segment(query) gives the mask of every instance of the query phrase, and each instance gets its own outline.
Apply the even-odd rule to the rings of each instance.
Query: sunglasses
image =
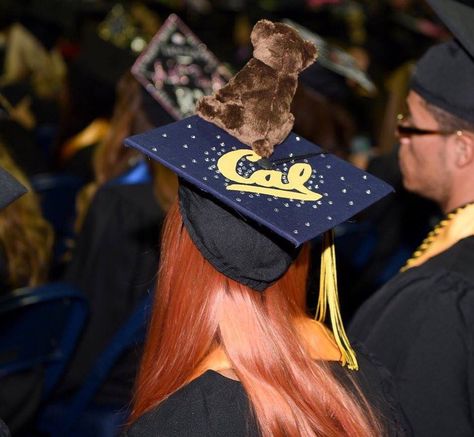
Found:
[[[454,134],[458,135],[462,135],[462,131],[460,130],[451,131],[441,130],[424,129],[409,125],[404,124],[405,117],[400,113],[397,118],[396,134],[401,138],[409,138],[413,136],[434,135],[448,136]]]

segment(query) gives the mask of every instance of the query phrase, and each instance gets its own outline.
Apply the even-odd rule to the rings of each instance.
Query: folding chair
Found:
[[[74,348],[85,321],[88,309],[86,301],[82,294],[70,285],[63,283],[51,283],[36,287],[19,289],[0,297],[0,384],[3,377],[25,370],[42,366],[44,373],[43,400],[48,397],[61,375]]]
[[[81,388],[69,400],[48,405],[40,414],[38,425],[39,431],[51,437],[87,437],[91,436],[114,437],[119,434],[129,414],[128,405],[96,405],[93,401],[94,396],[106,378],[119,357],[130,347],[143,342],[147,323],[149,316],[152,298],[152,294],[147,294],[139,303],[133,313],[117,332],[108,346],[98,358]]]
[[[70,248],[71,242],[75,236],[74,227],[74,223],[76,216],[76,196],[84,183],[82,179],[74,175],[63,173],[54,174],[50,173],[34,175],[31,180],[32,186],[34,190],[38,195],[40,199],[41,207],[44,217],[51,223],[55,232],[55,242],[53,250],[52,272],[50,276],[54,279],[59,278],[64,267],[64,256]]]

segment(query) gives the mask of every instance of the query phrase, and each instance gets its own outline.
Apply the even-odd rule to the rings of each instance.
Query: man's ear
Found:
[[[455,141],[455,162],[458,167],[464,167],[473,163],[474,161],[474,133],[464,131],[460,131],[456,134]]]

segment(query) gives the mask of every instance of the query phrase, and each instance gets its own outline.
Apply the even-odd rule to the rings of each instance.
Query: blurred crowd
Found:
[[[123,145],[124,138],[173,121],[177,118],[150,95],[129,70],[170,14],[175,13],[231,72],[239,70],[252,55],[250,32],[256,21],[264,17],[276,22],[289,19],[322,37],[330,45],[351,56],[352,63],[345,74],[317,63],[302,74],[291,112],[295,115],[295,132],[394,185],[396,193],[349,222],[335,228],[342,311],[346,322],[369,296],[398,271],[438,215],[437,206],[403,190],[397,159],[398,147],[395,131],[397,113],[403,112],[413,64],[428,48],[450,36],[424,1],[404,0],[152,0],[115,2],[104,0],[0,0],[0,164],[31,190],[22,199],[0,212],[0,294],[6,294],[22,287],[34,287],[56,281],[70,282],[88,298],[89,317],[71,362],[56,390],[55,399],[68,397],[83,384],[90,369],[142,299],[153,291],[158,263],[160,229],[165,214],[177,193],[176,175]],[[124,351],[94,395],[95,403],[124,405],[129,401],[141,346],[134,345]],[[0,415],[15,434],[27,430],[41,402],[37,389],[20,396],[13,387],[7,394],[0,394]],[[319,275],[315,265],[309,303],[314,309]],[[351,69],[369,79],[371,88],[351,77]],[[23,406],[19,416],[15,397]],[[412,214],[415,201],[418,213]]]

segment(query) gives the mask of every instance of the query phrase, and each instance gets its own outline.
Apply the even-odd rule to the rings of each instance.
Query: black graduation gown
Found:
[[[8,428],[4,422],[0,419],[0,437],[10,437],[10,432]]]
[[[70,264],[65,274],[65,280],[74,284],[85,293],[88,298],[90,307],[90,317],[72,362],[61,385],[60,394],[80,386],[95,360],[108,344],[116,332],[131,314],[138,303],[146,293],[153,291],[158,267],[160,230],[164,217],[164,213],[154,197],[152,185],[148,183],[127,185],[110,185],[102,187],[93,199],[80,234],[77,239],[77,246]],[[121,404],[129,400],[135,373],[140,358],[138,351],[132,351],[122,357],[96,399],[103,402]]]
[[[88,145],[82,148],[77,151],[61,166],[61,170],[67,174],[71,174],[80,178],[86,183],[93,181],[95,176],[94,172],[93,163],[93,158],[99,143],[93,143],[95,144]]]
[[[398,387],[400,401],[417,437],[450,436],[474,436],[474,345],[473,341],[474,327],[474,236],[462,240],[444,252],[430,259],[423,264],[399,274],[378,291],[358,312],[350,325],[349,334],[352,338],[362,342],[393,374]]]
[[[34,369],[30,369],[12,374],[0,379],[0,417],[8,426],[13,435],[23,435],[33,425],[36,413],[41,404],[43,387],[43,371],[41,367]],[[4,437],[1,433],[4,429],[0,426],[0,437]]]
[[[255,422],[250,412],[248,398],[241,383],[223,376],[219,373],[209,370],[199,377],[173,394],[159,406],[146,413],[133,423],[122,437],[189,437],[193,436],[226,437],[258,437],[259,435]],[[343,384],[353,391],[353,384],[347,375],[351,372],[369,402],[375,407],[386,424],[387,436],[411,436],[411,430],[399,406],[390,374],[367,355],[359,350],[357,354],[360,368],[359,372],[352,372],[335,362],[330,362],[329,366]]]

